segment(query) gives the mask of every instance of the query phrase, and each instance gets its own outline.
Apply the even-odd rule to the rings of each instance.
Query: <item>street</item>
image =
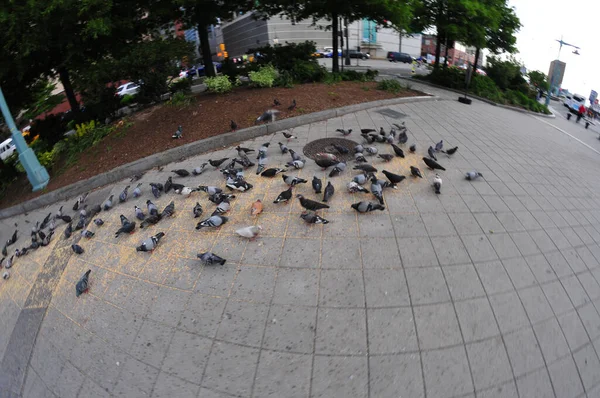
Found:
[[[382,74],[406,77],[411,76],[412,64],[397,63],[393,63],[386,60],[365,60],[351,59],[351,69],[357,69],[357,63],[359,68],[364,69],[370,68],[378,70]],[[332,58],[323,58],[319,59],[319,63],[331,70],[332,64]],[[429,70],[423,66],[423,67],[415,69],[417,74],[425,75],[429,73]],[[342,58],[340,61],[342,66],[344,61]]]

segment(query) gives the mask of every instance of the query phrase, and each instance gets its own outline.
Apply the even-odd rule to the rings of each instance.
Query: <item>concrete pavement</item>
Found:
[[[441,101],[399,105],[359,112],[297,128],[292,132],[300,138],[287,145],[301,153],[304,145],[318,138],[338,137],[337,128],[354,128],[350,138],[360,143],[356,130],[405,121],[418,153],[385,164],[373,158],[376,167],[407,175],[410,164],[420,167],[425,179],[406,178],[397,191],[385,190],[386,211],[356,215],[349,204],[374,198],[368,194],[348,194],[344,187],[353,174],[350,169],[331,179],[311,161],[296,174],[309,180],[315,175],[332,182],[337,192],[322,215],[332,223],[320,227],[302,223],[298,201],[283,206],[271,203],[285,187],[280,178],[264,179],[248,169],[247,178],[256,187],[233,200],[229,223],[214,231],[196,231],[191,209],[198,200],[209,215],[214,207],[200,192],[186,199],[170,193],[155,201],[160,209],[175,199],[176,216],[148,229],[115,240],[120,214],[133,218],[133,204],[142,205],[148,197],[147,183],[143,200],[131,200],[100,216],[107,222],[92,239],[80,242],[86,251],[81,257],[65,253],[62,239],[15,262],[10,280],[0,282],[0,353],[4,373],[25,340],[18,319],[34,319],[42,308],[43,319],[26,366],[22,388],[10,395],[16,380],[0,376],[0,388],[5,396],[50,397],[443,397],[591,397],[600,396],[600,243],[599,154],[544,120],[474,101],[470,107],[456,102],[454,93],[423,87],[441,97]],[[432,174],[420,160],[429,145],[442,139],[448,147],[460,146],[455,156],[438,155],[444,167],[442,195],[434,195],[431,185]],[[165,181],[171,169],[193,167],[208,159],[236,156],[231,147],[147,172],[142,181]],[[0,242],[7,239],[17,223],[23,234],[16,246],[25,245],[30,225],[58,207],[54,206],[1,222]],[[290,158],[279,153],[277,144],[284,136],[277,134],[242,143],[253,148],[270,141],[269,166],[281,165]],[[210,249],[228,260],[224,266],[201,267],[194,255]],[[154,253],[138,253],[133,247],[160,230],[166,234]],[[190,186],[202,184],[224,185],[219,173],[211,170],[198,177],[179,179]],[[259,223],[264,231],[252,242],[234,235],[235,228]],[[90,292],[76,299],[74,284],[87,269],[92,269]],[[124,181],[94,193],[89,203],[98,203],[128,184]],[[260,197],[266,209],[256,220],[249,215],[250,204]],[[462,175],[471,169],[481,172],[485,178],[469,183]],[[305,184],[294,189],[312,199],[321,199]],[[382,152],[391,152],[382,144],[376,145]]]

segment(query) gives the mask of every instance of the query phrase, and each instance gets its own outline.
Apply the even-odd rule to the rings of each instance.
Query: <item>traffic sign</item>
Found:
[[[590,97],[589,96],[590,103],[594,103],[598,96],[598,94],[595,90],[591,90]]]

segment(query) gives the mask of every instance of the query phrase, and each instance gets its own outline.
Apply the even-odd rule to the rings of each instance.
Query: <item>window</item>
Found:
[[[377,42],[377,37],[376,24],[374,21],[370,21],[366,19],[363,19],[362,23],[363,29],[363,42]]]
[[[430,45],[431,41],[432,40],[426,39],[425,41],[425,45]]]

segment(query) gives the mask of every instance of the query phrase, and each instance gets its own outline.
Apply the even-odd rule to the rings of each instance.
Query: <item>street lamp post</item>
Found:
[[[26,171],[28,179],[32,185],[34,191],[40,190],[46,187],[49,181],[49,175],[46,169],[39,162],[32,149],[28,147],[28,146],[20,131],[17,129],[1,89],[0,87],[0,108],[6,122],[11,132],[12,138],[17,150],[20,163],[21,163]]]

